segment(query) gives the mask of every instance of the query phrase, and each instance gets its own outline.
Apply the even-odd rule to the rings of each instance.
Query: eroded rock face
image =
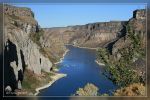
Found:
[[[4,27],[5,37],[5,49],[6,53],[5,57],[8,58],[6,62],[7,62],[6,66],[10,66],[13,68],[15,77],[16,77],[16,81],[18,81],[18,75],[19,77],[18,71],[20,71],[20,69],[23,73],[25,69],[25,67],[29,69],[35,73],[36,74],[41,74],[41,70],[43,70],[49,73],[52,66],[52,65],[51,61],[40,52],[40,46],[39,46],[31,40],[30,35],[31,34],[35,34],[38,32],[39,28],[38,24],[34,18],[33,16],[34,16],[30,9],[26,8],[19,8],[11,6],[5,5],[4,9],[5,19],[4,23],[5,29]],[[21,87],[20,85],[19,83],[19,87]],[[6,68],[5,70],[7,70]],[[11,60],[8,60],[9,59]]]
[[[145,9],[141,9],[139,10],[135,10],[133,13],[133,18],[140,20],[138,19],[144,19],[144,21],[146,17],[146,13]]]

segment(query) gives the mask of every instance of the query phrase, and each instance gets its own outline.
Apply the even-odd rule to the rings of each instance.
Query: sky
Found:
[[[78,5],[72,4],[33,4],[18,4],[14,6],[25,7],[32,8],[30,9],[34,12],[35,18],[38,22],[39,24],[42,28],[59,27],[64,27],[74,25],[83,25],[89,23],[99,22],[118,21],[126,21],[130,19],[133,15],[133,11],[137,9],[141,9],[145,8],[145,5],[143,4],[122,4],[106,4],[108,5],[100,4],[76,4]]]

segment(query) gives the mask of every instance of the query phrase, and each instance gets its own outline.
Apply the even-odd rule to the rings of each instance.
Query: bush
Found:
[[[80,88],[76,91],[75,95],[78,96],[97,96],[98,94],[98,86],[97,88],[94,84],[88,83],[87,84],[84,88]]]
[[[126,87],[123,87],[117,90],[113,93],[115,97],[116,96],[145,96],[146,94],[146,90],[145,86],[142,86],[144,85],[139,83],[135,83],[133,84],[132,84]]]

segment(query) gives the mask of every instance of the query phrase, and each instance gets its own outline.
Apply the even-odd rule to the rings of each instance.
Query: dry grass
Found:
[[[41,75],[38,75],[27,69],[26,69],[24,73],[24,78],[22,84],[22,88],[24,88],[20,91],[23,91],[27,93],[26,95],[32,95],[36,92],[35,89],[44,85],[50,82],[48,81],[51,81],[51,76],[54,75],[53,73],[49,72],[50,73],[42,71]]]

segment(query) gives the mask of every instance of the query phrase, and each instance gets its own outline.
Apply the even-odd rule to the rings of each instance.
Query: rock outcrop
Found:
[[[137,19],[138,20],[142,20],[140,19],[145,20],[146,18],[146,13],[145,9],[140,10],[142,9],[138,10],[135,10],[133,13],[133,18]]]
[[[23,74],[26,68],[32,71],[36,74],[41,74],[41,70],[43,70],[49,73],[52,66],[52,65],[51,61],[40,52],[41,47],[38,45],[31,39],[30,34],[38,34],[39,30],[39,27],[37,22],[34,18],[34,14],[33,13],[30,9],[26,8],[20,8],[12,6],[6,5],[4,7],[4,14],[5,18],[4,23],[5,28],[4,29],[5,34],[4,38],[5,38],[4,44],[5,48],[5,67],[5,76],[8,78],[5,78],[5,86],[9,85],[12,87],[13,87],[9,79],[11,78],[7,77],[7,75],[9,76],[11,72],[14,79],[17,82],[19,82],[19,76],[22,76],[19,74]],[[16,86],[13,88],[17,88],[17,84]],[[21,73],[19,73],[20,69],[21,71]]]
[[[143,49],[144,48],[146,48],[146,12],[143,8],[142,10],[135,10],[133,13],[133,18],[131,18],[128,22],[126,26],[126,30],[129,30],[129,26],[130,28],[131,33],[125,33],[126,35],[121,38],[118,39],[114,44],[112,49],[112,53],[114,56],[116,52],[117,53],[119,49],[125,48],[130,45],[132,44],[131,39],[129,37],[130,34],[133,33],[136,35],[138,34],[140,36],[140,40],[142,40]]]

